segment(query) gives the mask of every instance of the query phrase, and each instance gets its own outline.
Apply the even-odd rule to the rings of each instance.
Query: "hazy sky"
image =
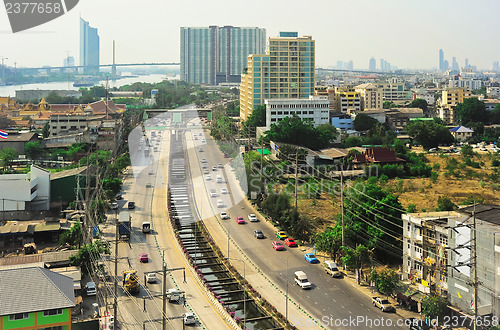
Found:
[[[500,0],[318,0],[314,1],[282,0],[254,0],[250,1],[234,0],[80,0],[77,6],[65,15],[45,24],[24,32],[12,34],[5,8],[0,8],[0,57],[7,57],[5,63],[12,67],[16,61],[18,66],[62,65],[68,51],[79,65],[79,15],[99,30],[101,53],[100,58],[101,64],[112,63],[112,41],[116,40],[117,62],[179,62],[180,26],[205,26],[212,25],[255,26],[265,28],[268,36],[275,36],[281,31],[297,31],[301,35],[311,35],[316,41],[316,67],[332,67],[339,60],[347,61],[354,60],[354,69],[367,69],[370,57],[377,58],[377,68],[380,57],[400,68],[434,68],[438,66],[438,52],[441,47],[451,65],[452,56],[456,57],[461,67],[467,57],[469,64],[491,70],[492,62],[500,59],[500,46],[498,34],[500,30]]]

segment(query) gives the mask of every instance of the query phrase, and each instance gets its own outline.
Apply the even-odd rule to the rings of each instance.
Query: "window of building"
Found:
[[[62,309],[54,309],[50,310],[47,310],[43,312],[43,315],[46,316],[58,315],[62,315]]]
[[[19,314],[9,315],[9,321],[13,321],[18,320],[27,319],[29,318],[29,314],[27,313],[17,313]]]
[[[61,126],[61,129],[66,129],[68,127],[66,126]]]
[[[448,240],[447,236],[441,235],[440,234],[439,240],[439,244],[442,245],[443,245],[447,246],[448,244]]]

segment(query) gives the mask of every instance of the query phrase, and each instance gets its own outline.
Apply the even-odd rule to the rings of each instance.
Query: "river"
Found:
[[[15,97],[15,90],[20,90],[78,90],[78,87],[73,87],[73,81],[67,82],[61,81],[59,82],[40,83],[8,86],[0,86],[0,97],[7,97],[5,96]],[[179,79],[179,74],[174,77],[168,76],[164,74],[150,74],[148,75],[142,75],[135,77],[124,78],[113,81],[109,79],[109,87],[111,88],[131,84],[135,82],[142,82],[153,83],[160,82],[166,79],[171,80],[175,80]],[[105,85],[107,81],[103,80],[95,85]]]

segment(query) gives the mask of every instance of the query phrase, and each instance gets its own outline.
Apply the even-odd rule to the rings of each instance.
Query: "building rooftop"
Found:
[[[500,225],[500,205],[480,204],[469,206],[459,209],[458,212],[472,216],[473,212],[474,212],[477,219],[488,222],[493,224]]]
[[[449,130],[450,132],[459,133],[472,133],[475,131],[473,130],[463,126],[458,126]]]
[[[0,316],[9,315],[20,313],[27,313],[46,310],[75,307],[75,298],[72,278],[62,275],[40,267],[29,267],[27,268],[6,269],[0,270],[0,291],[2,295],[0,302]]]

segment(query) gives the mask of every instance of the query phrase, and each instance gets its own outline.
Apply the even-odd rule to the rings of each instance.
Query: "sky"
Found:
[[[401,69],[430,69],[438,67],[438,51],[443,48],[445,57],[450,63],[455,55],[460,66],[464,65],[465,58],[469,58],[469,63],[483,69],[491,69],[493,61],[500,61],[500,46],[498,34],[500,30],[500,0],[318,0],[314,1],[294,0],[211,0],[80,0],[76,7],[64,15],[52,21],[23,32],[12,33],[5,7],[0,7],[0,56],[7,66],[30,67],[46,65],[61,66],[68,53],[79,65],[79,16],[83,18],[99,31],[101,52],[100,57],[101,64],[112,64],[112,41],[116,41],[116,63],[145,62],[179,62],[180,27],[197,27],[215,25],[247,26],[265,28],[267,37],[278,35],[280,31],[297,31],[299,35],[312,36],[316,43],[316,67],[328,68],[335,66],[338,60],[353,61],[355,69],[367,69],[371,57],[376,58],[378,68],[380,57]]]

